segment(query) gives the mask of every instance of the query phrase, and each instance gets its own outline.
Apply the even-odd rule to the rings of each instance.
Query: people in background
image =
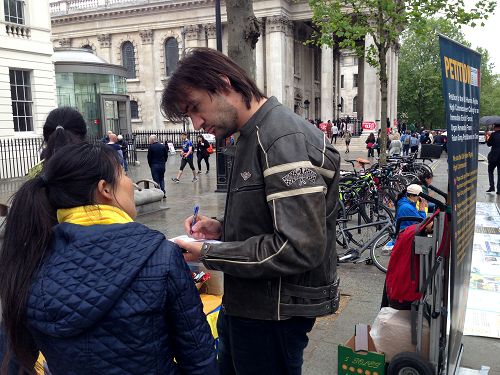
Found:
[[[366,143],[366,147],[368,151],[368,157],[373,157],[374,155],[374,147],[376,144],[375,136],[373,132],[371,132],[367,138],[365,142]]]
[[[201,161],[203,160],[205,161],[206,169],[206,174],[208,174],[210,169],[209,160],[210,155],[208,151],[209,146],[210,148],[210,143],[201,135],[200,134],[197,138],[197,142],[196,147],[197,158],[198,174],[201,174]]]
[[[151,135],[149,139],[150,146],[149,144],[147,155],[148,164],[150,168],[153,180],[157,183],[164,194],[164,198],[166,198],[166,194],[164,178],[165,173],[166,169],[166,163],[168,159],[168,153],[166,148],[163,144],[159,142],[156,135]]]
[[[181,156],[181,164],[178,172],[176,177],[171,179],[175,183],[179,183],[184,169],[188,163],[193,173],[192,183],[198,181],[193,162],[193,157],[194,149],[192,141],[188,137],[187,133],[182,133],[181,138],[182,136],[182,148],[180,156]]]
[[[413,154],[418,152],[420,143],[420,138],[418,134],[419,133],[414,133],[411,138],[410,141],[410,152]]]
[[[121,134],[117,136],[117,143],[120,147],[122,151],[123,159],[123,165],[126,172],[128,171],[128,142],[124,139],[122,135]]]
[[[494,171],[496,167],[497,171],[497,175],[496,194],[500,196],[500,124],[494,124],[494,132],[490,136],[487,142],[487,144],[491,149],[488,155],[488,170],[489,184],[489,188],[486,192],[495,192]]]

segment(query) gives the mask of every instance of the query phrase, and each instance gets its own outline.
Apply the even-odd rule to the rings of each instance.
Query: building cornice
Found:
[[[126,16],[137,17],[137,16],[155,14],[164,11],[180,10],[198,8],[214,7],[215,0],[190,0],[186,1],[176,0],[166,0],[157,3],[137,4],[130,5],[126,3],[92,8],[82,9],[77,9],[74,11],[68,11],[63,14],[55,12],[51,13],[51,21],[52,25],[56,25],[79,22],[86,22],[94,20],[100,20],[118,18]]]

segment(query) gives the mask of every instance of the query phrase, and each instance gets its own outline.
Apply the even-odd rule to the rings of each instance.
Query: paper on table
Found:
[[[217,240],[212,240],[200,239],[198,240],[193,238],[186,235],[180,235],[169,239],[170,241],[175,242],[175,240],[181,240],[189,243],[190,242],[203,242],[216,244],[222,242]]]

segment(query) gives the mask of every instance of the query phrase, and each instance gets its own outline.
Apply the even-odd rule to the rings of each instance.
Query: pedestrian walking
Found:
[[[164,177],[166,169],[165,165],[168,159],[168,153],[166,148],[163,144],[159,142],[156,135],[151,135],[149,138],[149,142],[150,144],[148,148],[147,157],[148,164],[150,168],[152,177],[155,182],[159,185],[164,194],[164,198],[166,198],[166,194]]]
[[[414,133],[416,134],[413,134],[410,140],[410,152],[413,154],[418,152],[420,143],[420,139],[418,133]]]
[[[121,134],[117,136],[117,143],[120,147],[122,152],[123,158],[123,166],[126,173],[128,170],[128,142],[124,139],[122,135]]]
[[[180,156],[181,156],[181,164],[178,172],[176,177],[171,180],[175,183],[179,183],[184,169],[187,163],[192,171],[193,177],[192,182],[198,181],[197,175],[195,169],[193,162],[193,156],[194,150],[192,141],[188,137],[187,133],[182,133],[181,138],[182,136],[182,148]]]
[[[6,221],[4,242],[0,254],[0,293],[2,322],[0,329],[0,351],[2,374],[36,374],[35,365],[39,352],[43,353],[51,374],[55,375],[122,374],[218,374],[214,341],[204,313],[199,295],[179,247],[165,239],[164,235],[133,221],[136,215],[133,184],[123,171],[116,152],[102,143],[94,144],[84,143],[63,146],[47,161],[41,174],[25,182],[14,196]],[[9,347],[1,353],[8,341]],[[24,370],[16,369],[18,363]]]
[[[392,156],[400,156],[402,151],[402,143],[397,135],[393,135],[392,137],[392,141],[390,142],[389,149],[389,155]]]
[[[335,122],[332,126],[331,130],[332,134],[331,143],[333,140],[336,145],[337,138],[339,134],[339,129],[336,123]]]
[[[374,147],[376,144],[375,136],[373,132],[371,132],[367,138],[365,142],[366,143],[366,147],[368,151],[368,157],[374,157]]]
[[[197,156],[198,174],[201,174],[201,161],[204,160],[206,165],[206,174],[208,174],[210,169],[209,160],[210,155],[208,151],[210,144],[202,135],[197,136],[197,141],[196,150]]]
[[[487,192],[495,192],[494,173],[495,167],[497,170],[497,187],[496,191],[497,195],[500,195],[500,124],[494,124],[494,132],[490,136],[487,142],[487,144],[491,149],[488,155],[488,168],[489,184],[489,188]]]
[[[350,141],[351,143],[352,134],[349,128],[346,128],[345,133],[344,131],[344,136],[346,147],[345,153],[349,153],[350,152],[349,149]]]
[[[411,139],[411,137],[412,139],[410,130],[407,130],[406,133],[401,136],[400,139],[403,146],[403,147],[402,151],[404,156],[408,156],[410,149]]]
[[[170,78],[162,96],[162,111],[172,121],[181,121],[184,115],[189,116],[195,129],[202,129],[222,139],[239,130],[226,203],[226,212],[223,222],[198,214],[193,227],[193,215],[184,221],[185,230],[197,239],[222,239],[224,243],[178,242],[187,252],[186,260],[201,261],[209,269],[223,271],[225,284],[223,306],[218,319],[219,349],[218,358],[222,374],[300,374],[303,361],[303,352],[308,342],[307,333],[311,331],[317,316],[332,314],[338,307],[338,285],[335,243],[336,211],[338,203],[339,154],[323,134],[311,128],[305,120],[278,102],[275,97],[266,98],[242,68],[220,52],[206,48],[195,48],[187,55]]]

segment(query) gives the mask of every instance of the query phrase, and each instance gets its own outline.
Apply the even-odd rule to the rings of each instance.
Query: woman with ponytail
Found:
[[[132,182],[125,174],[115,151],[107,146],[82,143],[62,147],[45,162],[42,173],[26,182],[15,195],[6,222],[5,238],[0,254],[0,296],[3,317],[1,327],[9,346],[1,359],[1,375],[8,374],[9,360],[15,357],[25,372],[33,373],[38,351],[42,352],[53,375],[78,374],[217,374],[214,342],[203,312],[200,298],[179,247],[165,239],[164,235],[132,221],[136,214]]]
[[[85,141],[87,130],[86,124],[82,115],[76,109],[69,107],[61,107],[53,110],[48,115],[43,128],[44,149],[41,154],[42,161],[29,170],[27,176],[33,178],[41,172],[44,162],[51,158],[57,150],[66,145],[79,143]]]

